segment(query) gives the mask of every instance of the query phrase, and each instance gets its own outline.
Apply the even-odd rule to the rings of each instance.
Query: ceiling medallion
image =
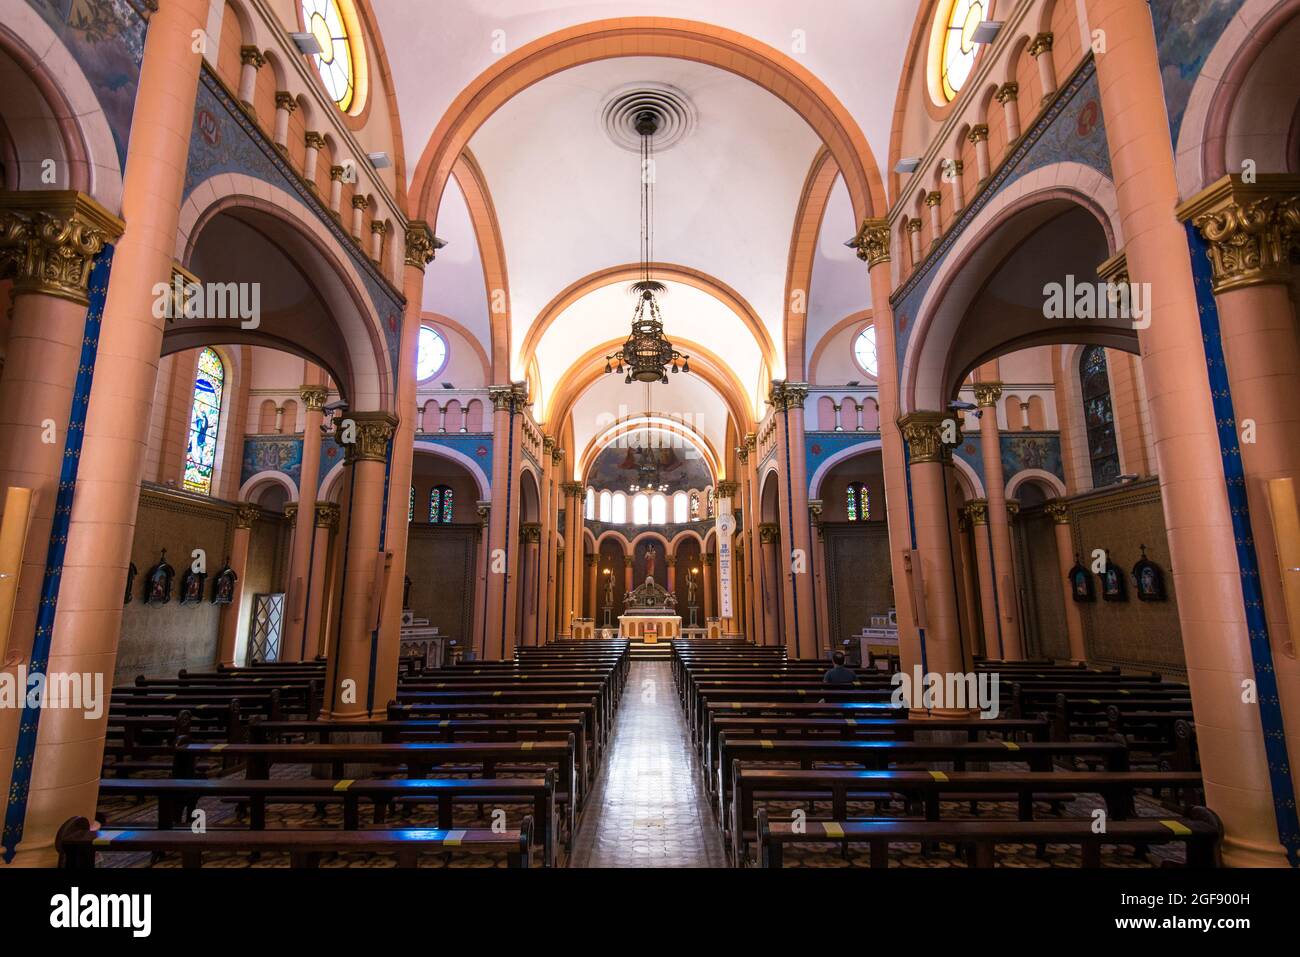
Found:
[[[641,152],[642,138],[637,129],[638,118],[645,112],[653,112],[659,121],[655,136],[655,148],[660,154],[671,148],[695,128],[698,115],[694,105],[684,92],[667,84],[642,82],[621,87],[608,95],[601,105],[599,121],[610,141],[620,148],[636,153]]]
[[[607,356],[605,372],[625,375],[625,382],[668,382],[668,368],[674,374],[681,372],[689,373],[689,357],[678,352],[664,336],[663,325],[656,297],[665,293],[666,287],[651,277],[654,169],[654,137],[660,125],[660,116],[651,110],[645,110],[636,119],[636,130],[641,139],[641,278],[629,288],[638,298],[632,321],[630,335],[620,351]]]

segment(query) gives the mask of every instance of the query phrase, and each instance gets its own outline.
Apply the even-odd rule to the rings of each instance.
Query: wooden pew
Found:
[[[417,867],[419,854],[436,852],[503,852],[511,868],[529,867],[532,841],[532,817],[525,818],[520,829],[497,831],[490,829],[447,830],[422,828],[343,831],[320,829],[280,829],[260,831],[221,829],[198,834],[189,830],[93,829],[85,817],[70,818],[60,829],[55,840],[61,869],[94,869],[98,853],[178,853],[185,868],[201,867],[203,854],[218,852],[252,853],[289,852],[291,867],[316,867],[324,854],[346,851],[395,855],[399,868]]]

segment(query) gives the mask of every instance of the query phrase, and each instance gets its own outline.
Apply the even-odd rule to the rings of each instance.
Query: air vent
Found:
[[[621,148],[636,153],[640,152],[641,140],[636,128],[638,117],[645,112],[652,112],[658,120],[658,130],[654,139],[655,153],[661,153],[675,145],[695,127],[697,115],[694,105],[682,91],[666,84],[640,83],[623,87],[608,96],[602,105],[600,116],[601,124],[610,140]]]

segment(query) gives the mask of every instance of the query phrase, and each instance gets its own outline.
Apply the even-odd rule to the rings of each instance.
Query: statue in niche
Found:
[[[228,565],[228,556],[222,569],[218,572],[214,580],[212,592],[211,603],[217,605],[227,605],[233,603],[233,594],[238,575]]]
[[[206,579],[206,573],[195,572],[192,566],[187,569],[182,577],[179,603],[186,605],[201,603]]]
[[[1102,596],[1105,601],[1118,602],[1127,601],[1127,596],[1124,573],[1110,560],[1109,551],[1105,551],[1105,565],[1101,574],[1102,584]]]
[[[1068,574],[1071,591],[1071,596],[1074,601],[1080,603],[1091,602],[1095,600],[1093,577],[1089,571],[1079,562],[1079,556],[1076,555],[1076,563],[1070,570]]]
[[[156,605],[165,604],[170,601],[173,581],[175,573],[173,567],[166,560],[166,549],[163,549],[158,563],[149,570],[146,581],[145,603],[149,605]]]
[[[1132,570],[1133,581],[1139,600],[1144,601],[1166,601],[1166,594],[1162,569],[1147,558],[1144,545],[1140,545],[1141,557]]]

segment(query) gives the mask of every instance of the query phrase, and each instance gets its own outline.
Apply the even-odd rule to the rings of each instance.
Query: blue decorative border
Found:
[[[457,452],[476,463],[482,471],[490,487],[494,454],[493,436],[492,432],[471,432],[425,433],[416,433],[415,440],[436,445],[440,445]]]
[[[29,676],[44,675],[47,671],[81,453],[86,419],[101,332],[102,318],[115,246],[107,244],[95,258],[88,284],[88,304],[81,353],[70,411],[59,483],[49,541],[34,640],[30,658]],[[10,863],[23,834],[41,712],[39,706],[22,709],[1,845],[5,863]]]
[[[1191,255],[1193,276],[1210,388],[1233,527],[1261,723],[1280,842],[1285,847],[1292,866],[1300,866],[1300,828],[1274,664],[1260,584],[1260,575],[1238,437],[1237,424],[1225,360],[1207,246],[1191,223],[1185,224]]]

